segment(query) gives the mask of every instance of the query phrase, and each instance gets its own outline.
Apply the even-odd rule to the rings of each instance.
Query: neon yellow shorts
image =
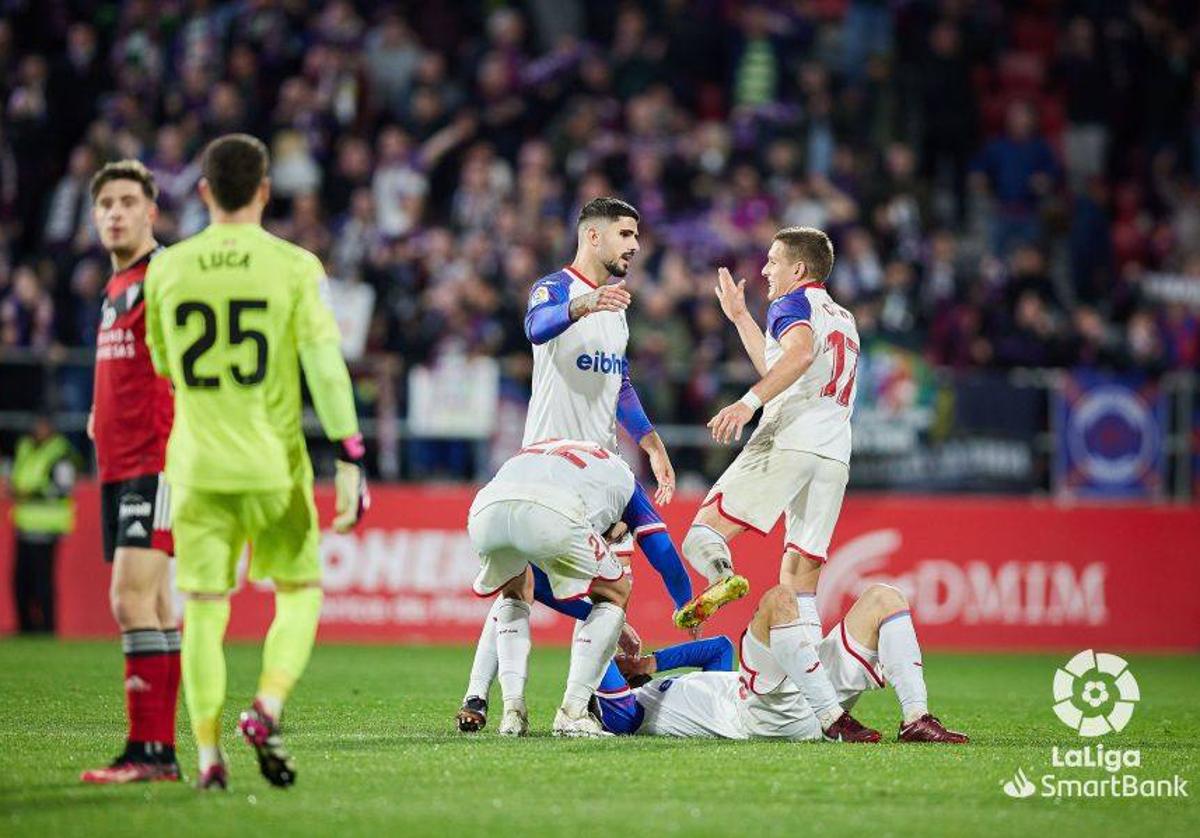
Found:
[[[318,549],[320,534],[311,481],[297,481],[291,490],[229,493],[200,490],[172,485],[173,517],[172,525],[176,554],[176,581],[179,591],[222,594],[233,590],[237,582],[237,566],[247,541],[252,545],[248,576],[251,581],[273,580],[278,582],[307,583],[319,581],[321,574]]]

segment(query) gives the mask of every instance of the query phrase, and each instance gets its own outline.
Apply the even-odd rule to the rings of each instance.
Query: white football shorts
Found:
[[[567,514],[528,497],[502,498],[499,492],[491,492],[485,502],[473,504],[468,520],[468,534],[475,549],[480,556],[481,567],[472,587],[478,596],[491,596],[509,581],[524,573],[529,563],[535,564],[547,574],[554,596],[559,599],[576,599],[587,595],[595,578],[610,581],[620,580],[624,572],[621,562],[601,535],[596,533],[588,521],[580,501],[576,514]]]
[[[807,452],[776,448],[769,438],[756,435],[738,455],[716,482],[706,497],[703,506],[714,504],[721,515],[738,524],[764,534],[772,529],[782,513],[786,515],[785,551],[795,551],[810,559],[824,562],[840,512],[849,474],[848,468],[844,463]]]

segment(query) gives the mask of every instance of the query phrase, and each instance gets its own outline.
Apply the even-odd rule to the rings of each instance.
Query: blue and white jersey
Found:
[[[594,442],[613,452],[617,451],[617,408],[623,382],[629,380],[626,352],[629,333],[625,312],[597,312],[572,323],[555,336],[540,342],[529,324],[546,308],[568,306],[570,300],[595,290],[596,286],[569,266],[537,281],[531,291],[525,328],[533,343],[532,394],[525,425],[523,446],[547,439],[568,439]]]
[[[809,284],[801,287],[773,301],[768,309],[765,339],[765,364],[770,370],[785,353],[780,339],[792,329],[807,325],[813,332],[815,357],[809,369],[790,387],[766,404],[757,433],[771,437],[775,448],[804,451],[849,464],[851,449],[851,420],[856,392],[856,375],[860,349],[859,338],[853,314],[834,302],[822,284]]]

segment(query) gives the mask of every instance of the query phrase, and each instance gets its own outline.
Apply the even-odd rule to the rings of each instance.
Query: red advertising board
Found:
[[[923,645],[929,648],[1200,649],[1200,507],[1065,506],[1025,499],[882,497],[848,497],[820,585],[820,603],[828,628],[864,586],[876,581],[897,585],[909,594]],[[373,507],[361,530],[349,535],[326,534],[321,545],[326,594],[320,637],[327,641],[473,643],[489,603],[470,593],[477,562],[465,533],[465,517],[473,494],[470,489],[374,486]],[[78,489],[78,526],[60,547],[57,575],[60,634],[71,637],[114,635],[107,597],[109,570],[101,560],[97,488],[89,484]],[[766,537],[748,533],[733,543],[735,564],[752,582],[752,596],[722,611],[706,632],[740,633],[752,611],[756,594],[775,584],[782,540],[779,529]],[[682,639],[670,622],[671,602],[649,565],[639,556],[634,559],[635,588],[629,618],[650,645]],[[243,584],[235,597],[230,637],[261,638],[272,616],[270,590]],[[6,513],[0,526],[0,630],[11,631],[14,623],[10,589],[12,538]],[[534,612],[535,637],[544,642],[564,642],[570,637],[570,621],[540,606]],[[679,498],[663,512],[677,541],[693,516],[700,498]],[[329,520],[330,492],[324,486],[317,491],[323,520]]]

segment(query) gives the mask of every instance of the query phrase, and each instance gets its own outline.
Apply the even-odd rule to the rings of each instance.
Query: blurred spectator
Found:
[[[21,265],[14,271],[11,289],[0,303],[0,346],[39,349],[47,349],[53,339],[55,309],[52,299],[44,288],[36,271],[29,265]]]
[[[1006,135],[987,143],[975,164],[975,183],[978,190],[986,192],[992,200],[991,248],[999,256],[1017,243],[1037,243],[1041,237],[1040,211],[1055,182],[1057,167],[1053,152],[1044,137],[1038,132],[1034,110],[1028,102],[1016,101],[1009,106],[1006,117]]]
[[[1068,125],[1064,134],[1064,157],[1069,182],[1073,189],[1079,190],[1092,178],[1104,172],[1109,134],[1108,127],[1111,87],[1108,69],[1099,53],[1094,24],[1086,18],[1078,17],[1071,20],[1067,29],[1063,55],[1058,70],[1063,84]]]

